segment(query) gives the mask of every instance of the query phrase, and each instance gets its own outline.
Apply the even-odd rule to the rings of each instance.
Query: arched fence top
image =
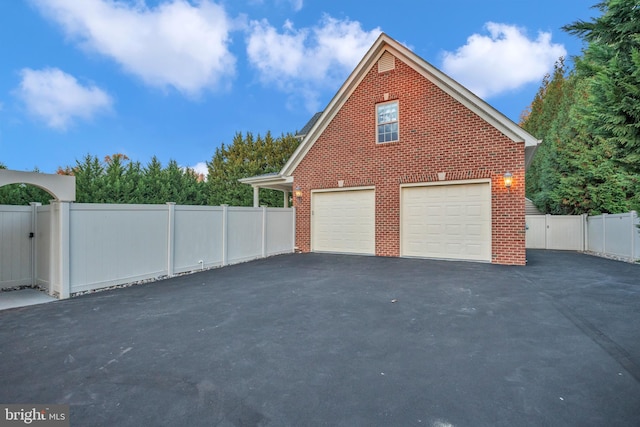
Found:
[[[0,170],[0,187],[12,184],[30,184],[40,188],[46,191],[53,196],[55,200],[65,202],[73,202],[76,198],[76,192],[75,177],[55,174],[46,174],[34,172],[27,172],[7,170]]]

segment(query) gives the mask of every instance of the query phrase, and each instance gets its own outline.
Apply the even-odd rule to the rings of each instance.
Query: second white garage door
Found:
[[[313,192],[312,197],[312,235],[311,242],[313,251],[320,251],[344,253],[365,254],[373,255],[375,251],[375,190],[362,190],[327,192]]]
[[[491,261],[491,196],[490,183],[475,183],[471,184],[442,185],[402,188],[401,225],[401,255],[406,256],[486,261]]]

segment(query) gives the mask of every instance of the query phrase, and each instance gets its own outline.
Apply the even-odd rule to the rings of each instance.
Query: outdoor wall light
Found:
[[[509,191],[513,181],[513,176],[511,173],[507,171],[504,175],[504,182],[505,188]]]
[[[295,196],[298,201],[302,198],[302,191],[300,187],[298,186],[296,186],[294,194]]]

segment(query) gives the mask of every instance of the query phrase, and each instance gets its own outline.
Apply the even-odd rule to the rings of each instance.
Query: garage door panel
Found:
[[[321,192],[312,194],[312,250],[317,251],[368,254],[375,254],[375,195],[374,190],[355,190],[353,191]]]
[[[491,247],[491,196],[489,183],[451,185],[402,188],[402,202],[401,213],[402,217],[401,254],[405,256],[479,260],[490,261]]]

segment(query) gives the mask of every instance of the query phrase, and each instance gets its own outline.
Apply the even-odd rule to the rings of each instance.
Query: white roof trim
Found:
[[[282,191],[292,191],[293,177],[289,176],[283,176],[279,174],[268,174],[251,177],[243,178],[237,180],[244,184],[252,185],[253,187],[266,188]]]
[[[504,115],[467,89],[421,58],[410,50],[387,35],[382,33],[353,71],[327,106],[321,116],[312,127],[280,172],[281,177],[290,176],[301,161],[355,89],[364,78],[367,72],[386,50],[410,66],[419,73],[500,131],[514,142],[524,142],[525,146],[535,146],[541,142]]]

